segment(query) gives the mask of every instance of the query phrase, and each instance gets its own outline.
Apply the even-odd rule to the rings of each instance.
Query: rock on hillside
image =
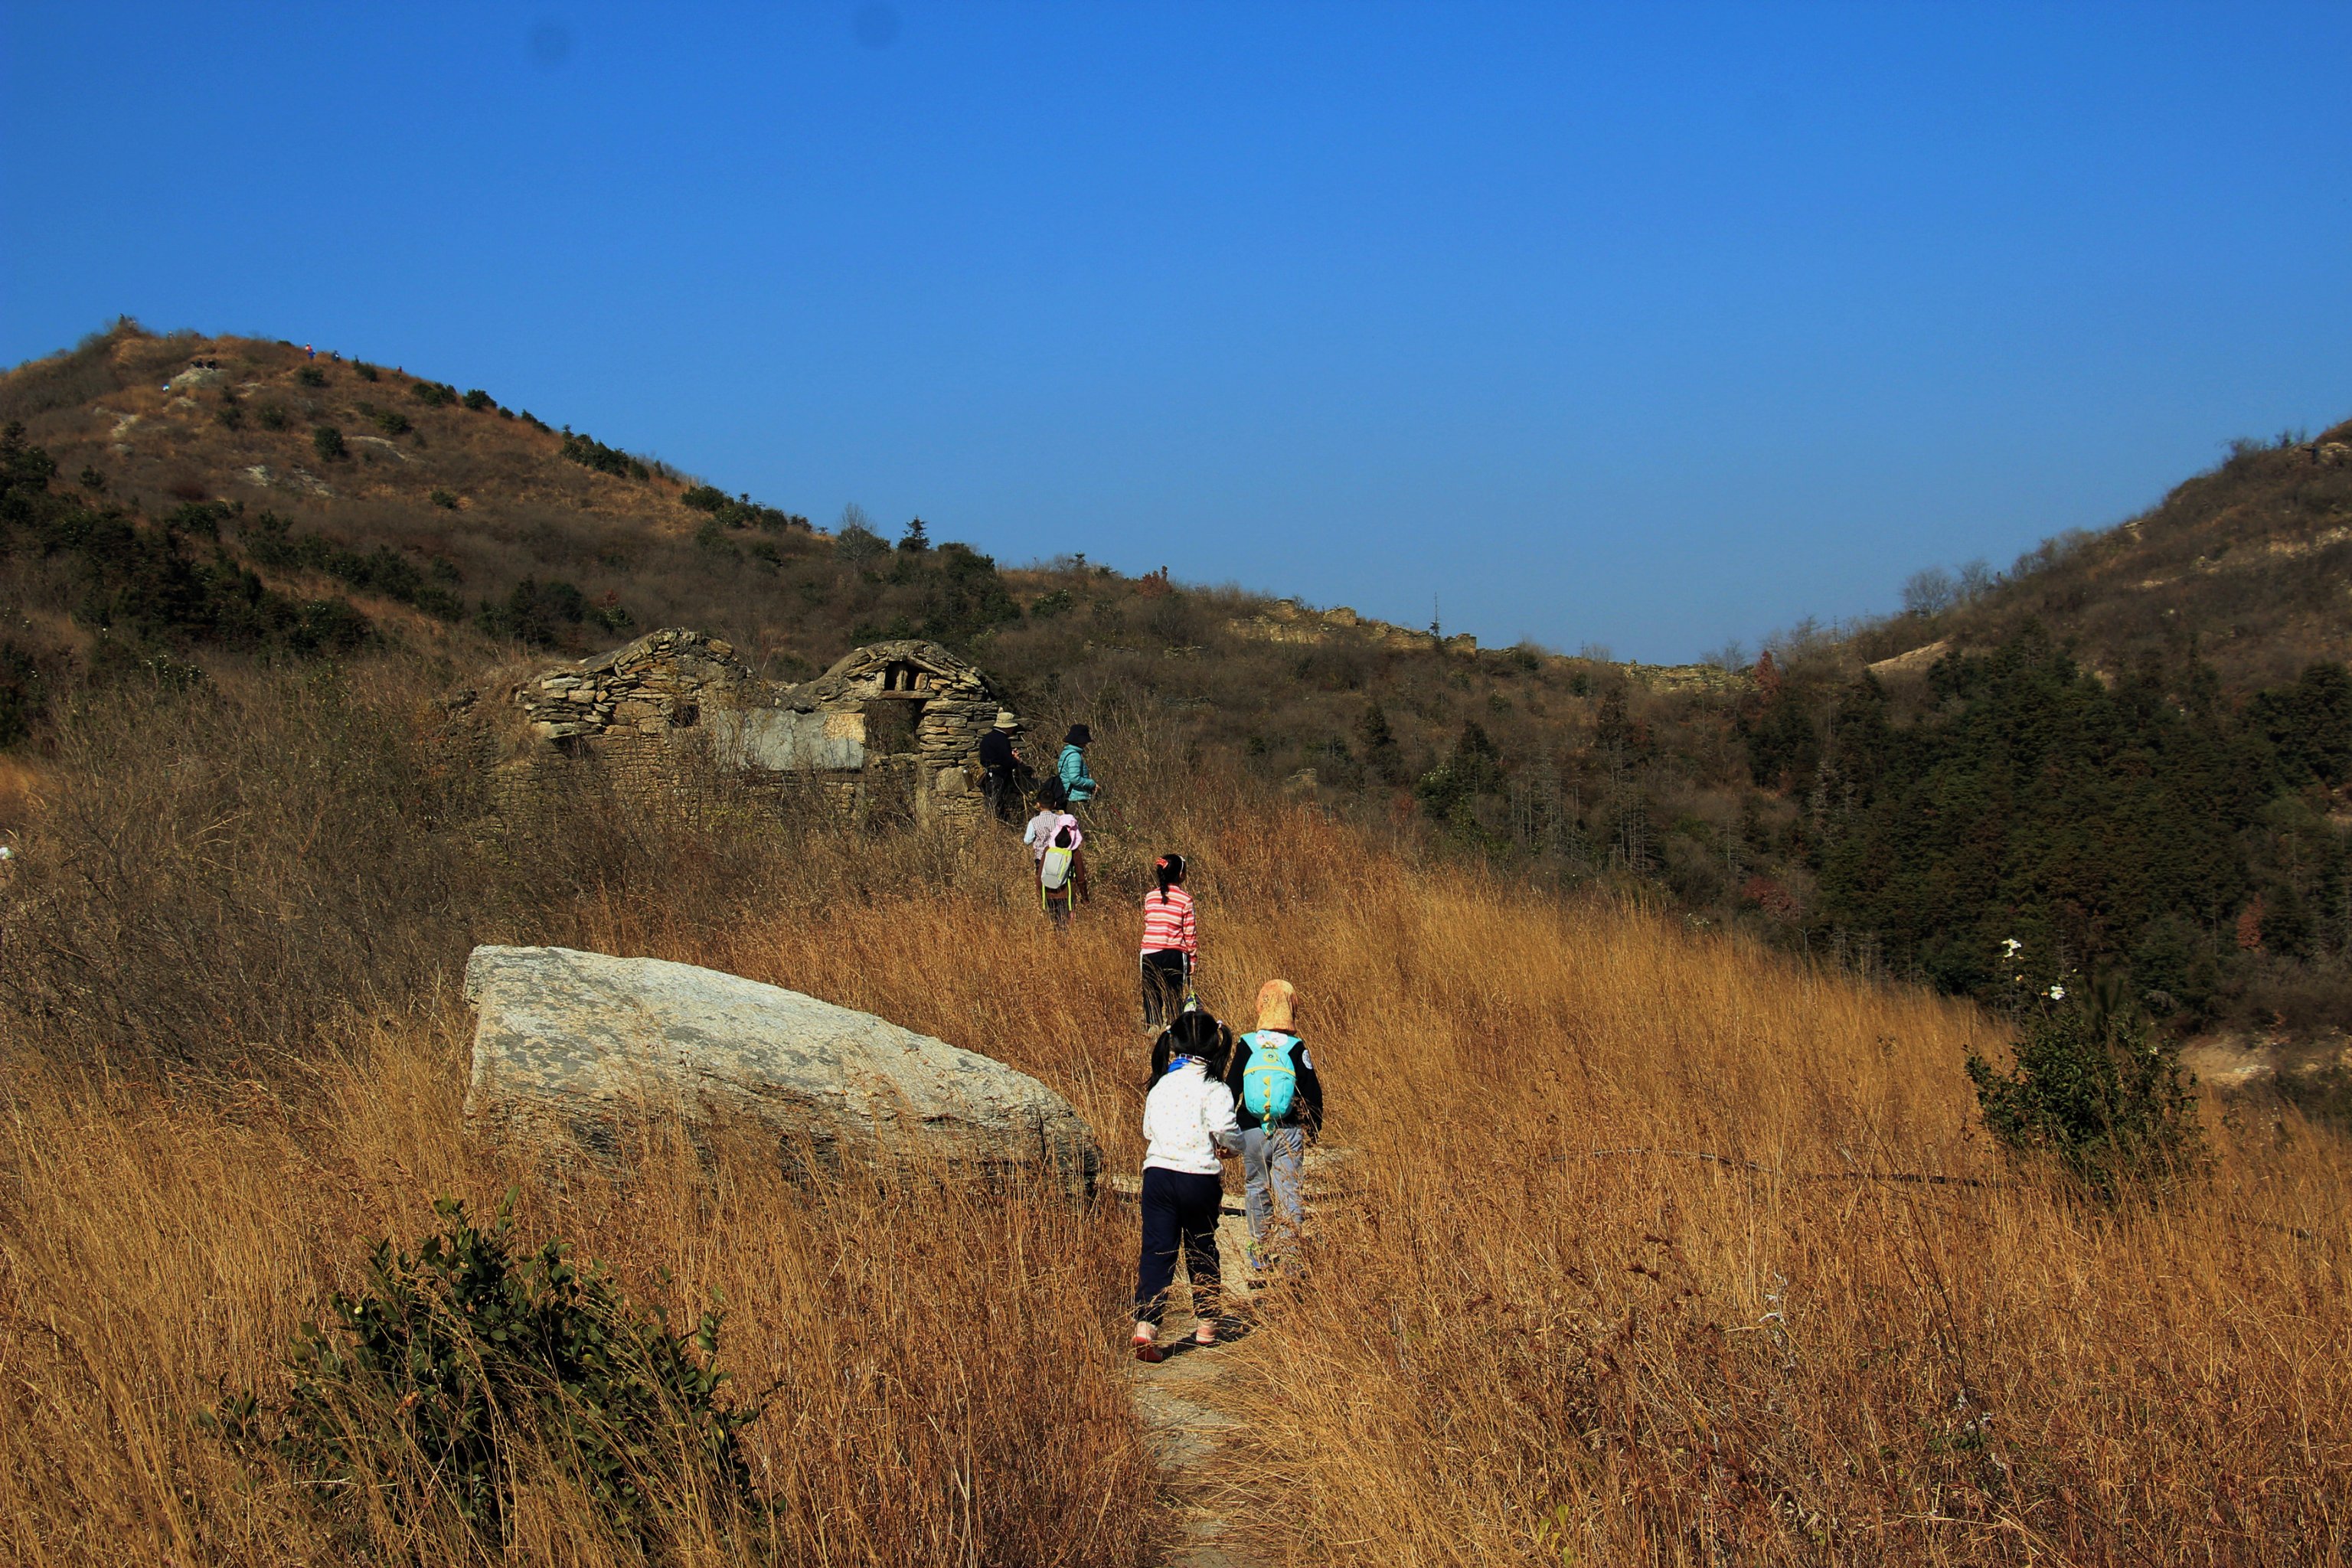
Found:
[[[466,1114],[470,1126],[495,1139],[545,1144],[568,1139],[593,1150],[611,1150],[630,1125],[675,1114],[695,1130],[746,1125],[778,1139],[789,1163],[811,1156],[826,1169],[882,1159],[934,1161],[961,1173],[998,1179],[1024,1170],[1045,1172],[1074,1193],[1090,1193],[1101,1159],[1090,1129],[1059,1093],[1001,1063],[851,1009],[728,973],[651,958],[622,958],[561,948],[481,946],[469,958],[465,991],[479,1011]]]

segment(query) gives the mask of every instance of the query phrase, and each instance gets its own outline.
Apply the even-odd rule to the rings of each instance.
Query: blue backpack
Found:
[[[1297,1096],[1297,1077],[1291,1060],[1291,1047],[1297,1043],[1295,1037],[1280,1031],[1251,1031],[1241,1038],[1251,1049],[1243,1071],[1243,1105],[1265,1126],[1278,1125],[1290,1112]]]

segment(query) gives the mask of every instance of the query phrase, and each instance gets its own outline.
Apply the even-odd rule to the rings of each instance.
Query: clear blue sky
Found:
[[[305,339],[459,383],[827,521],[849,500],[1017,562],[1060,552],[1295,594],[1418,625],[1441,595],[1447,628],[1664,660],[1788,623],[1890,607],[1915,567],[2014,553],[2053,530],[2115,522],[2218,456],[2221,441],[2352,415],[2352,5],[1648,5],[982,0],[644,6],[0,4],[0,362],[48,353],[126,310],[150,324]]]

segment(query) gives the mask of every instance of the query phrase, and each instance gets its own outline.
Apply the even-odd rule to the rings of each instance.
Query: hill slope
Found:
[[[83,678],[161,657],[212,664],[322,653],[425,658],[454,683],[520,653],[583,654],[656,625],[686,624],[726,637],[767,676],[796,679],[823,669],[855,642],[922,634],[970,652],[1040,720],[1130,712],[1167,730],[1174,757],[1234,766],[1388,816],[1402,791],[1454,752],[1475,722],[1474,757],[1538,758],[1593,723],[1610,689],[1693,691],[1738,684],[1718,671],[1604,666],[1526,648],[1497,650],[1255,595],[1121,576],[1076,558],[1008,572],[982,552],[908,526],[894,543],[850,517],[833,531],[500,408],[489,395],[266,341],[152,336],[127,323],[0,378],[0,421],[18,422],[19,539],[0,567],[16,700],[0,742],[37,731],[44,705]]]
[[[15,1557],[64,1563],[445,1563],[489,1552],[583,1563],[961,1561],[1139,1564],[1168,1557],[1181,1523],[1160,1507],[1126,1403],[1119,1342],[1135,1275],[1132,1212],[929,1184],[788,1185],[765,1154],[708,1163],[649,1130],[595,1162],[539,1163],[464,1135],[466,1011],[454,981],[475,942],[554,942],[712,964],[874,1011],[1012,1062],[1066,1092],[1130,1170],[1140,1153],[1133,916],[1152,847],[1193,856],[1211,1009],[1246,1021],[1258,982],[1286,974],[1354,1158],[1313,1223],[1307,1268],[1260,1299],[1234,1359],[1250,1390],[1244,1466],[1268,1481],[1243,1527],[1271,1556],[1364,1564],[1562,1561],[2270,1563],[2344,1561],[2346,1142],[2290,1112],[2209,1117],[2211,1167],[2110,1206],[2041,1162],[2005,1159],[1986,1134],[1965,1058],[2005,1044],[1987,1011],[1692,931],[1728,918],[1790,947],[1923,973],[1946,927],[2026,916],[2034,963],[2086,930],[2135,970],[2166,953],[2092,898],[2119,886],[2186,924],[2156,933],[2213,966],[2205,997],[2175,995],[2175,1019],[2210,1018],[2343,958],[2281,949],[2265,911],[2239,946],[2249,889],[2343,888],[2339,756],[2326,665],[2283,694],[2231,699],[2204,666],[2168,654],[2108,686],[2021,626],[1914,672],[1872,675],[1858,638],[1794,638],[1751,681],[1480,650],[1242,595],[1122,579],[1073,563],[1004,573],[971,549],[823,534],[628,466],[575,523],[394,493],[362,532],[362,458],[298,514],[223,466],[142,490],[138,444],[85,487],[89,416],[67,401],[0,445],[0,637],[54,681],[8,765],[31,775],[20,853],[0,867],[0,1539]],[[1101,732],[1098,900],[1063,932],[1023,897],[1027,862],[1012,834],[846,833],[828,811],[759,808],[719,776],[623,810],[596,769],[553,769],[545,809],[469,816],[415,723],[450,679],[614,637],[615,611],[699,595],[774,668],[877,621],[950,635],[1020,691],[1038,720],[1089,716]],[[511,1194],[519,1240],[560,1235],[725,1359],[760,1505],[698,1489],[648,1444],[643,1470],[662,1502],[619,1512],[560,1447],[509,1426],[495,1535],[439,1466],[412,1462],[446,1385],[354,1384],[327,1417],[367,1444],[350,1471],[289,1426],[287,1345],[369,1280],[372,1242],[437,1229],[428,1204],[462,1196],[478,1215]],[[496,442],[504,462],[546,464],[549,432],[435,404],[422,454]],[[572,584],[578,620],[549,585],[583,531],[625,535],[645,555],[616,576]],[[1675,913],[1528,882],[1675,892]]]
[[[2151,654],[2176,656],[2191,638],[2229,690],[2244,692],[2289,681],[2312,662],[2352,659],[2352,421],[2307,441],[2285,437],[2274,444],[2239,441],[2225,462],[2177,486],[2156,509],[2104,531],[2069,531],[2022,557],[2010,574],[1970,594],[1964,574],[1925,574],[1914,582],[1928,613],[1892,617],[1861,638],[1866,658],[1886,658],[1941,638],[1955,646],[1990,647],[2035,616],[2066,637],[2091,664],[2113,676]]]
[[[22,423],[7,457],[8,553],[0,563],[0,736],[35,768],[61,695],[94,679],[320,657],[413,662],[453,686],[516,658],[583,654],[658,624],[687,624],[727,637],[769,677],[805,678],[860,640],[922,634],[981,661],[1047,741],[1076,718],[1149,739],[1141,764],[1207,777],[1230,771],[1371,824],[1548,881],[1662,889],[1691,915],[1840,963],[1990,995],[2009,981],[1994,959],[2006,937],[2028,941],[2035,985],[2122,964],[2181,1030],[2264,1026],[2315,1036],[2343,1009],[2336,971],[2352,949],[2352,850],[2345,831],[2352,715],[2340,662],[2352,645],[2352,426],[2311,443],[2247,447],[2120,529],[2057,538],[2003,576],[1927,583],[1915,611],[1846,630],[1784,637],[1755,671],[1643,668],[1434,636],[1236,592],[1120,576],[1076,557],[1014,570],[910,523],[894,543],[851,513],[832,531],[433,380],[250,339],[156,338],[127,323],[0,378],[0,419]],[[0,773],[0,827],[23,818],[23,795]]]

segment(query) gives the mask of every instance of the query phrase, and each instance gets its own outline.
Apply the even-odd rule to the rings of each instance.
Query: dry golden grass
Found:
[[[1327,1215],[1307,1284],[1271,1310],[1258,1349],[1262,1473],[1278,1479],[1296,1562],[1381,1563],[1827,1562],[2337,1563],[2352,1532],[2344,1148],[2300,1123],[2212,1126],[2221,1159],[2210,1186],[2106,1211],[2044,1185],[1979,1187],[1863,1180],[1892,1173],[2005,1177],[1977,1130],[1959,1058],[1994,1043],[1980,1015],[1933,1000],[1864,991],[1619,913],[1551,911],[1486,888],[1399,881],[1371,923],[1282,956],[1328,1000],[1312,1016],[1345,1110],[1336,1135],[1361,1149],[1349,1202]],[[1719,1152],[1766,1171],[1671,1153]]]
[[[1149,848],[1195,854],[1210,1006],[1234,1012],[1267,974],[1291,977],[1333,1099],[1330,1141],[1360,1152],[1317,1232],[1309,1273],[1230,1354],[1251,1381],[1255,1542],[1294,1563],[2329,1563],[2347,1555],[2347,1400],[2343,1147],[2299,1122],[2213,1123],[2214,1180],[2168,1200],[2100,1210],[2042,1184],[1978,1187],[1865,1181],[1874,1173],[2009,1176],[1973,1125],[1961,1055],[1999,1042],[1979,1013],[1824,976],[1633,910],[1564,906],[1470,872],[1423,865],[1318,816],[1155,776],[1107,736],[1105,774],[1136,783],[1097,840],[1102,896],[1066,941],[1044,928],[1014,847],[766,826],[725,809],[666,827],[573,818],[560,898],[534,905],[508,889],[465,919],[482,940],[552,940],[705,963],[860,1006],[1003,1058],[1064,1089],[1101,1131],[1114,1168],[1131,1167],[1146,1042],[1135,1027],[1131,900]],[[277,1474],[250,1475],[189,1418],[226,1387],[282,1388],[282,1349],[333,1288],[352,1288],[373,1237],[421,1234],[438,1192],[487,1207],[519,1182],[525,1236],[559,1232],[677,1310],[725,1291],[727,1362],[744,1389],[780,1388],[748,1447],[776,1510],[759,1521],[687,1510],[671,1549],[685,1563],[1148,1563],[1158,1524],[1120,1356],[1132,1215],[1014,1201],[793,1193],[753,1161],[705,1171],[656,1148],[617,1182],[551,1184],[460,1136],[465,1019],[446,1003],[388,1011],[375,999],[304,1072],[178,1095],[55,1067],[57,1025],[3,1019],[12,1071],[0,1154],[0,1544],[24,1563],[331,1563],[361,1554]],[[524,1475],[507,1562],[625,1562],[552,1475]],[[375,1521],[370,1560],[438,1563],[464,1555],[460,1537]],[[97,853],[57,826],[27,836],[29,859]],[[207,816],[163,787],[120,809]],[[172,929],[251,917],[173,910]],[[205,851],[236,876],[236,841]]]
[[[752,1160],[710,1173],[654,1149],[625,1182],[551,1185],[459,1140],[462,1052],[447,1038],[384,1041],[363,1067],[332,1068],[315,1117],[258,1098],[243,1106],[168,1107],[46,1087],[18,1094],[0,1158],[8,1191],[1,1254],[0,1557],[27,1563],[453,1562],[480,1555],[446,1519],[373,1519],[336,1530],[272,1467],[254,1475],[189,1418],[228,1388],[283,1389],[280,1357],[298,1323],[319,1315],[326,1290],[357,1289],[371,1238],[430,1229],[427,1194],[460,1194],[487,1215],[508,1182],[520,1183],[523,1235],[562,1234],[614,1266],[635,1292],[690,1315],[718,1290],[730,1306],[721,1356],[742,1391],[777,1390],[747,1449],[772,1514],[749,1519],[688,1497],[670,1546],[682,1562],[1069,1563],[1134,1561],[1150,1489],[1103,1316],[1125,1264],[1115,1235],[1070,1206],[936,1194],[920,1205],[849,1190],[811,1202]],[[509,1561],[590,1564],[635,1560],[551,1470],[524,1477],[509,1521]]]

